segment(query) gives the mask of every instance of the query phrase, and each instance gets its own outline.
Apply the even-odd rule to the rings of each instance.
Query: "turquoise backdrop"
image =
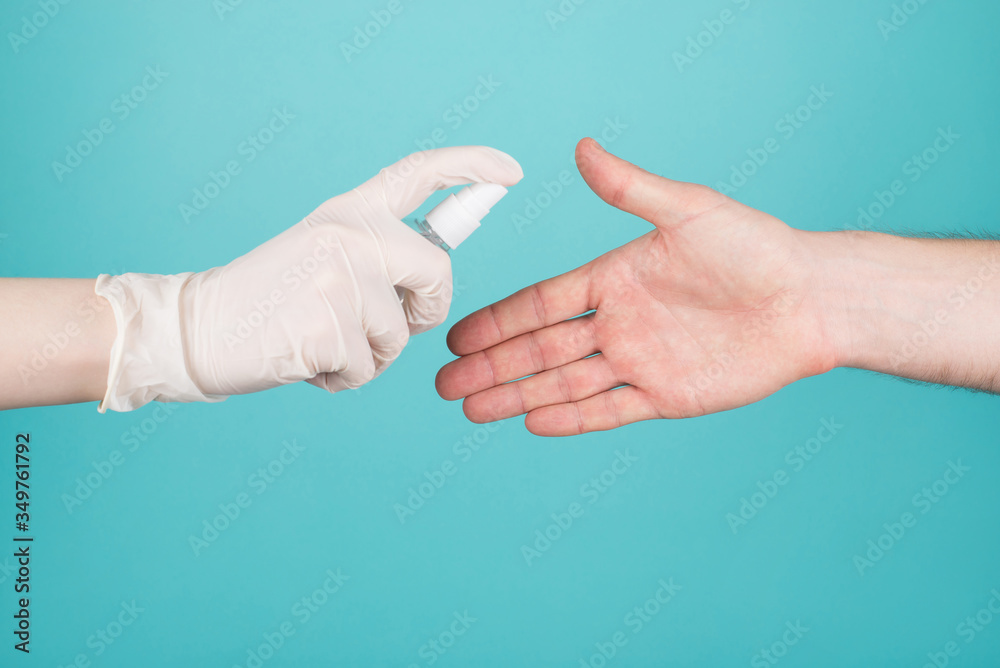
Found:
[[[31,435],[31,653],[14,651],[16,561],[11,546],[0,551],[0,664],[7,666],[772,666],[995,666],[1000,659],[1000,461],[997,398],[843,370],[800,382],[753,406],[696,420],[651,422],[571,439],[534,438],[517,418],[489,428],[472,424],[432,389],[435,371],[450,359],[443,327],[415,339],[387,373],[359,391],[331,396],[302,384],[211,405],[151,405],[133,413],[99,415],[92,404],[0,414],[0,542],[13,538],[15,437]],[[452,259],[459,291],[447,323],[535,281],[568,270],[647,231],[647,224],[602,204],[573,166],[574,144],[588,134],[638,165],[671,177],[729,187],[737,198],[807,230],[851,227],[866,210],[878,228],[918,231],[999,230],[998,207],[1000,4],[984,0],[666,1],[345,2],[8,0],[1,9],[0,271],[3,275],[93,277],[100,273],[190,271],[227,263],[419,146],[487,144],[519,159],[526,176]],[[888,206],[878,205],[897,178],[907,189]],[[771,139],[765,164],[746,163]],[[218,175],[232,160],[240,172],[227,180]]]

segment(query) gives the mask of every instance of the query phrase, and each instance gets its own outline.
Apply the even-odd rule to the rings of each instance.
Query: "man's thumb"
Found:
[[[605,151],[594,139],[585,138],[576,147],[576,159],[579,171],[592,190],[608,204],[642,218],[660,227],[671,225],[704,211],[724,201],[726,197],[705,186],[670,180],[648,172],[635,165]]]

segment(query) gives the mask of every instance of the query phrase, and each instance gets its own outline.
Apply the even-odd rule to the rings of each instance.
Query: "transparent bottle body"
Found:
[[[424,219],[413,219],[411,224],[421,236],[445,251],[449,252],[452,250],[438,235],[430,224]]]

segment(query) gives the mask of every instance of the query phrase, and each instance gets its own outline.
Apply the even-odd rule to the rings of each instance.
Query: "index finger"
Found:
[[[555,324],[582,314],[594,308],[591,292],[591,264],[587,264],[563,274],[537,283],[465,317],[453,326],[447,336],[448,347],[456,355],[463,356],[484,350],[516,336]]]
[[[358,188],[368,197],[382,198],[395,217],[403,218],[409,215],[436,191],[470,183],[493,183],[508,187],[515,185],[523,178],[523,172],[516,160],[504,152],[485,146],[463,146],[433,149],[414,153],[383,169],[374,177]]]

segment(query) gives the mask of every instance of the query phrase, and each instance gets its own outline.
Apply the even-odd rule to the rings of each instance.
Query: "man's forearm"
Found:
[[[0,278],[0,308],[4,325],[0,329],[0,410],[21,407],[98,401],[102,399],[106,389],[111,348],[116,334],[115,320],[108,302],[94,293],[95,280],[89,279],[48,279]]]
[[[921,239],[866,232],[807,233],[807,244],[812,248],[815,261],[815,294],[827,317],[825,322],[839,366],[866,369],[916,380],[1000,393],[1000,242],[968,239]]]

